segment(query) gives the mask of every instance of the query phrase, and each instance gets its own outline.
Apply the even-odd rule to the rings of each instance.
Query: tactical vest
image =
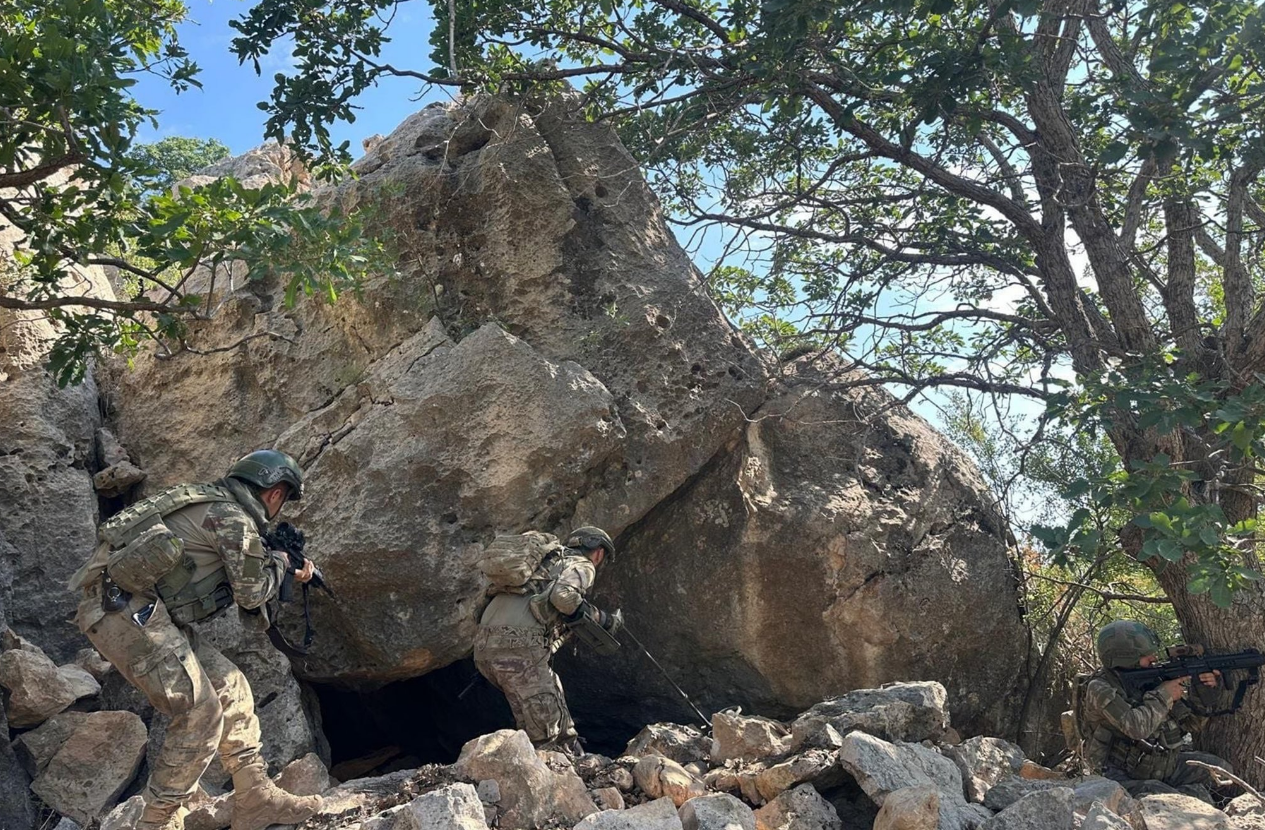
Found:
[[[1085,766],[1090,772],[1099,773],[1109,762],[1134,778],[1149,778],[1164,779],[1176,769],[1177,757],[1176,750],[1184,738],[1184,732],[1171,716],[1165,719],[1148,741],[1136,741],[1114,730],[1104,722],[1092,723],[1084,704],[1087,687],[1092,680],[1101,680],[1107,683],[1127,700],[1130,705],[1138,705],[1140,701],[1128,697],[1125,688],[1113,671],[1104,669],[1092,674],[1078,676],[1073,686],[1072,711],[1077,733],[1082,742],[1081,757]]]
[[[209,484],[186,484],[170,488],[125,508],[100,526],[97,538],[110,549],[104,569],[111,579],[126,590],[145,596],[161,598],[174,622],[184,625],[208,619],[219,614],[233,603],[233,596],[226,570],[222,565],[200,580],[192,580],[197,564],[184,551],[184,542],[163,524],[165,517],[179,510],[193,505],[214,502],[237,503],[230,490]]]

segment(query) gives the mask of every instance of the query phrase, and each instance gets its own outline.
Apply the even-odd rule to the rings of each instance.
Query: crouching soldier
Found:
[[[595,527],[581,527],[572,532],[560,546],[554,537],[539,533],[497,537],[479,566],[491,582],[492,599],[482,615],[474,647],[476,669],[507,698],[518,728],[526,732],[534,745],[578,755],[582,753],[560,679],[551,667],[552,656],[570,634],[572,626],[583,624],[597,626],[612,635],[622,624],[622,614],[599,611],[586,598],[601,564],[615,555],[614,545],[607,532]]]
[[[1185,764],[1192,759],[1233,771],[1228,762],[1214,755],[1186,750],[1186,733],[1198,731],[1207,720],[1194,712],[1186,702],[1190,678],[1170,680],[1140,695],[1129,696],[1117,670],[1152,667],[1157,661],[1162,647],[1155,633],[1139,622],[1121,620],[1108,624],[1099,632],[1096,647],[1103,669],[1078,679],[1073,699],[1072,718],[1083,745],[1081,755],[1088,770],[1120,782],[1132,795],[1181,792],[1211,802],[1211,791],[1216,785],[1209,770]],[[1201,674],[1197,681],[1213,688],[1219,685],[1219,672]]]
[[[281,790],[270,779],[260,753],[261,735],[250,686],[241,671],[190,626],[217,616],[233,605],[254,613],[259,624],[266,624],[266,605],[287,576],[288,557],[265,549],[260,535],[288,500],[301,498],[304,477],[294,460],[280,451],[260,450],[237,460],[224,477],[210,484],[179,485],[129,506],[100,526],[98,550],[72,581],[71,588],[84,591],[75,621],[98,651],[161,712],[171,719],[161,751],[152,758],[139,829],[182,830],[187,805],[210,761],[217,752],[235,787],[232,830],[258,830],[272,824],[296,824],[313,816],[321,806],[320,797],[298,797]],[[303,568],[290,573],[299,584],[310,580],[315,566],[307,559]]]

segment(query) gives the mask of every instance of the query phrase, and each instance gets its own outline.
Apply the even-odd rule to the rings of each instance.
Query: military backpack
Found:
[[[535,593],[543,582],[548,580],[546,560],[564,550],[556,536],[538,531],[530,531],[526,533],[499,535],[486,547],[475,565],[489,581],[488,593],[492,595],[504,593],[522,594]]]

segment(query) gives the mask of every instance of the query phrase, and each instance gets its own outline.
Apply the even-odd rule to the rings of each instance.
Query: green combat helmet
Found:
[[[1097,654],[1105,668],[1112,669],[1137,667],[1140,659],[1148,655],[1158,654],[1162,647],[1158,638],[1153,631],[1142,623],[1126,620],[1117,620],[1100,629],[1096,643]]]
[[[303,482],[303,474],[297,463],[291,456],[273,449],[262,449],[248,454],[235,462],[227,472],[227,476],[239,479],[265,489],[284,482],[289,485],[289,500],[298,500],[302,498]]]
[[[607,559],[613,560],[616,552],[613,542],[608,534],[600,528],[592,526],[583,526],[572,531],[566,538],[564,545],[570,548],[576,548],[588,551],[600,547],[605,548]]]

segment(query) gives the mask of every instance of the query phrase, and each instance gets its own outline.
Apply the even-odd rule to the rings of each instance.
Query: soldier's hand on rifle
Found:
[[[294,577],[295,581],[301,584],[307,583],[313,578],[316,568],[314,563],[311,559],[304,558],[304,566],[294,572]]]
[[[1160,684],[1159,688],[1168,695],[1171,701],[1175,702],[1181,700],[1186,694],[1188,690],[1188,682],[1189,678],[1177,678],[1172,680],[1166,681]]]
[[[603,623],[603,626],[608,633],[614,634],[623,628],[624,619],[622,613],[622,609],[619,609],[606,615],[606,619]]]
[[[1215,671],[1202,673],[1199,676],[1199,680],[1205,685],[1211,687],[1216,687],[1220,685],[1220,680],[1222,674],[1220,670],[1213,670]]]

